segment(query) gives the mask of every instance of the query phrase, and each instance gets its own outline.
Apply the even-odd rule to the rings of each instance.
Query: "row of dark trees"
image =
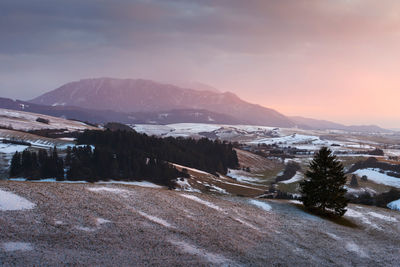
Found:
[[[204,138],[198,140],[190,138],[160,138],[153,136],[149,136],[135,132],[121,131],[86,131],[80,135],[77,139],[78,144],[84,144],[93,145],[97,148],[105,148],[119,155],[129,156],[128,151],[131,156],[140,156],[162,160],[198,169],[215,174],[218,173],[226,174],[228,168],[236,168],[239,166],[237,156],[232,144],[216,140],[214,141]]]
[[[187,173],[183,173],[174,168],[170,163],[175,163],[213,173],[226,173],[228,168],[236,168],[238,164],[237,155],[231,144],[205,139],[198,140],[179,138],[171,138],[163,139],[126,131],[88,131],[81,134],[77,139],[81,146],[69,147],[64,158],[58,156],[57,148],[51,149],[49,155],[46,150],[41,150],[37,153],[28,151],[14,154],[11,164],[10,177],[23,177],[31,179],[53,178],[71,180],[85,180],[91,182],[102,180],[148,180],[155,183],[173,187],[175,178],[180,177],[187,177]]]
[[[57,178],[64,179],[64,163],[63,159],[58,156],[57,148],[56,150],[55,148],[50,150],[50,154],[45,150],[41,150],[37,153],[26,150],[21,153],[17,151],[13,156],[11,161],[10,172],[10,177],[25,177],[34,179],[43,178]]]

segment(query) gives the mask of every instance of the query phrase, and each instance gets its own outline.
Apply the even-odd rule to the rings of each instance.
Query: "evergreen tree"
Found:
[[[11,161],[10,172],[10,177],[17,177],[21,175],[22,173],[21,156],[22,155],[18,152],[16,152],[13,156]]]
[[[301,199],[304,205],[308,209],[313,210],[323,214],[331,212],[336,215],[343,216],[346,211],[346,207],[348,202],[344,196],[347,191],[344,187],[346,180],[344,173],[343,166],[327,147],[322,147],[309,165],[309,170],[305,173],[306,179],[300,184],[302,196]]]

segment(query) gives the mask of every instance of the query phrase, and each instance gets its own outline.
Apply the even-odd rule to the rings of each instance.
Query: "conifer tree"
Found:
[[[323,214],[328,213],[332,213],[339,216],[343,216],[346,211],[346,207],[348,202],[344,196],[347,191],[344,187],[346,180],[344,173],[343,166],[332,153],[331,150],[326,147],[322,147],[316,155],[309,165],[309,170],[305,173],[306,179],[300,184],[302,196],[301,199],[306,208]]]
[[[10,172],[10,177],[16,177],[21,175],[22,171],[21,158],[21,154],[18,152],[16,152],[13,156],[11,161]]]

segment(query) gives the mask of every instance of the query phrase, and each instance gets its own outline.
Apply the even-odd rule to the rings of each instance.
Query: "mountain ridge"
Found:
[[[105,110],[110,110],[127,113],[136,112],[153,112],[169,110],[190,109],[206,110],[217,113],[228,115],[238,119],[244,123],[269,126],[286,127],[291,127],[295,125],[291,120],[282,114],[272,109],[249,103],[241,99],[236,95],[230,92],[226,92],[222,93],[181,88],[173,85],[159,83],[149,80],[135,79],[94,78],[96,79],[85,79],[78,81],[68,83],[54,90],[28,101],[37,104],[59,106],[59,105],[84,107],[88,109]]]

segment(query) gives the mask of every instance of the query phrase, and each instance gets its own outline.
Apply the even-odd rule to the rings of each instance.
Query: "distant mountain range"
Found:
[[[341,124],[329,121],[306,118],[298,116],[288,117],[300,128],[306,129],[323,130],[341,130],[351,132],[364,132],[375,133],[379,132],[381,133],[385,133],[394,132],[391,130],[387,130],[375,125],[354,125],[348,126]]]
[[[166,124],[183,122],[202,123],[235,124],[243,124],[278,127],[297,127],[306,129],[337,130],[360,132],[390,132],[377,126],[347,126],[332,122],[299,117],[288,117],[274,110],[244,101],[234,94],[229,92],[222,93],[212,87],[199,83],[181,83],[181,86],[186,86],[191,88],[179,87],[175,85],[160,83],[148,80],[138,79],[126,79],[99,78],[95,79],[86,79],[69,83],[29,101],[13,100],[0,97],[0,108],[19,110],[97,123],[116,122],[136,124],[142,123]]]
[[[111,110],[117,112],[127,113],[138,112],[167,112],[171,110],[185,110],[189,109],[198,110],[206,110],[214,113],[223,114],[234,118],[239,122],[245,124],[252,124],[282,127],[293,127],[294,123],[288,118],[275,110],[252,104],[242,100],[234,94],[229,92],[221,93],[210,91],[203,91],[183,88],[168,84],[164,84],[146,80],[100,78],[98,79],[87,79],[66,84],[57,89],[47,93],[32,100],[30,102],[37,104],[55,106],[71,106],[84,107],[88,109],[99,110]]]

